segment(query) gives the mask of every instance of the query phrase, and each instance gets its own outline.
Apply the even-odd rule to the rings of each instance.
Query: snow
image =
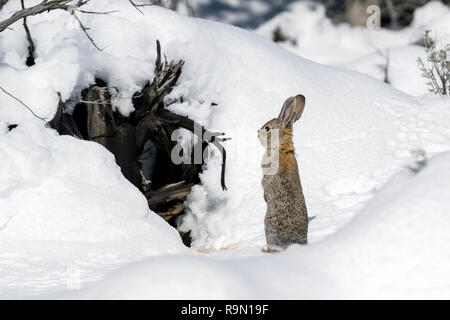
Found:
[[[416,44],[423,45],[423,35],[426,30],[432,30],[431,34],[440,43],[448,43],[450,39],[450,7],[438,1],[433,1],[415,11],[413,21],[411,25],[399,31],[395,31],[384,29],[371,30],[365,27],[352,27],[346,23],[334,24],[325,14],[325,6],[308,1],[299,1],[291,4],[288,10],[274,17],[255,30],[255,32],[272,40],[274,31],[278,29],[288,39],[279,45],[301,56],[320,63],[336,66],[364,73],[383,81],[385,76],[383,69],[388,58],[388,75],[391,85],[397,89],[415,96],[419,96],[428,92],[425,79],[421,77],[421,74],[416,62],[418,57],[425,58],[424,48]]]
[[[384,81],[386,76],[390,84],[397,89],[408,94],[416,96],[422,95],[428,93],[428,88],[426,85],[426,80],[422,77],[419,69],[417,66],[417,58],[419,57],[425,61],[426,55],[423,47],[414,45],[395,47],[387,48],[362,57],[351,63],[346,66],[348,69],[371,75],[377,79]],[[384,69],[388,58],[389,67],[386,75]]]
[[[21,27],[0,33],[0,85],[18,97],[42,117],[51,119],[56,111],[59,91],[63,100],[77,101],[81,91],[99,78],[107,82],[116,107],[125,115],[132,111],[131,96],[153,77],[156,38],[161,41],[163,51],[169,59],[182,59],[186,61],[179,83],[168,99],[175,101],[182,96],[184,102],[170,105],[172,111],[189,116],[211,129],[225,132],[232,140],[226,142],[227,158],[226,181],[228,191],[222,191],[219,181],[221,167],[215,154],[187,200],[187,215],[179,221],[179,230],[191,231],[193,249],[184,248],[175,230],[147,208],[145,197],[122,176],[111,154],[99,145],[58,134],[45,126],[22,105],[0,91],[0,224],[0,297],[20,297],[27,296],[93,298],[236,298],[449,297],[449,280],[443,270],[449,266],[449,255],[437,253],[447,249],[448,209],[444,191],[448,189],[448,153],[433,156],[449,150],[450,99],[430,95],[416,96],[426,92],[413,74],[417,64],[409,65],[421,48],[409,45],[419,27],[396,32],[383,30],[371,33],[370,39],[382,50],[389,48],[393,63],[390,77],[395,88],[373,77],[341,68],[349,66],[375,74],[379,57],[370,44],[362,44],[369,31],[343,25],[335,26],[325,19],[320,5],[307,19],[296,19],[300,31],[309,28],[298,48],[289,48],[307,58],[303,58],[251,32],[219,23],[187,17],[155,6],[143,8],[143,16],[126,1],[97,1],[88,4],[86,11],[120,10],[110,15],[79,15],[102,51],[96,50],[66,12],[54,12],[31,17],[28,22],[37,46],[36,66],[25,67],[26,40]],[[300,93],[306,95],[306,106],[302,117],[294,127],[294,141],[301,179],[311,221],[308,247],[295,246],[280,255],[263,255],[260,250],[265,243],[263,220],[266,208],[261,183],[261,148],[256,135],[260,126],[277,115],[285,98]],[[413,176],[406,168],[414,162],[416,150],[423,150],[431,159],[425,169]],[[0,20],[14,12],[19,4],[10,2],[0,12]],[[307,3],[300,3],[294,10],[310,10]],[[316,31],[330,36],[319,43]],[[312,55],[314,60],[335,66],[327,66],[308,60]],[[8,133],[8,124],[20,124]],[[184,131],[187,145],[192,137]]]
[[[20,295],[26,290],[34,290],[42,286],[58,288],[67,281],[67,270],[74,269],[88,282],[99,275],[91,275],[92,269],[103,265],[116,264],[149,256],[182,252],[184,248],[176,231],[161,218],[150,211],[142,194],[124,178],[111,153],[98,144],[80,140],[67,136],[60,136],[53,130],[26,123],[0,136],[0,178],[2,182],[0,189],[0,269],[3,273],[0,277],[0,296],[7,294]],[[20,275],[19,281],[10,281]]]
[[[95,286],[67,296],[71,298],[110,299],[153,298],[175,299],[188,297],[192,299],[266,299],[270,298],[289,299],[346,299],[358,298],[397,299],[438,298],[447,300],[450,296],[450,279],[448,275],[448,262],[450,258],[450,236],[448,232],[450,225],[448,194],[440,191],[450,189],[450,151],[431,158],[427,166],[416,175],[406,168],[395,176],[381,189],[374,196],[352,221],[334,235],[319,243],[302,247],[297,245],[290,248],[285,253],[273,256],[234,258],[206,258],[199,255],[155,258],[134,264],[113,273]],[[169,274],[170,280],[164,277]]]

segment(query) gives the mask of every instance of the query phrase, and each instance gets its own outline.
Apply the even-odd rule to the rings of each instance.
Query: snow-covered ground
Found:
[[[387,77],[391,85],[398,89],[411,95],[418,96],[428,92],[425,79],[421,77],[417,62],[418,57],[424,58],[423,39],[424,30],[432,30],[431,35],[439,42],[450,43],[450,7],[438,1],[433,1],[415,11],[411,25],[399,31],[384,29],[378,29],[372,30],[365,27],[353,27],[346,23],[335,24],[325,15],[325,6],[308,1],[300,1],[292,3],[287,11],[283,12],[266,22],[254,31],[272,40],[276,29],[287,39],[279,44],[285,48],[305,58],[321,63],[340,67],[368,74],[382,81],[386,76],[384,70],[387,64]]]
[[[448,231],[450,227],[448,192],[450,185],[450,151],[434,157],[424,169],[417,174],[405,169],[397,175],[372,198],[353,220],[337,233],[322,242],[302,247],[298,246],[290,248],[283,255],[220,259],[211,257],[185,256],[155,258],[133,264],[112,274],[94,287],[69,296],[87,298],[127,298],[132,297],[173,299],[187,297],[193,298],[242,299],[294,299],[330,298],[334,299],[351,298],[450,298],[450,280],[448,274],[450,255],[450,235]],[[164,277],[171,274],[170,280]]]
[[[194,249],[184,248],[175,230],[147,208],[144,196],[122,177],[110,153],[97,144],[57,134],[15,100],[0,91],[0,297],[106,298],[283,298],[450,297],[450,277],[446,271],[450,266],[448,230],[449,226],[450,158],[450,99],[430,95],[414,96],[405,93],[416,84],[406,78],[397,78],[398,90],[368,75],[312,62],[248,31],[224,24],[186,17],[158,7],[145,7],[143,16],[126,1],[97,1],[90,3],[85,10],[120,10],[110,15],[79,15],[102,50],[97,51],[67,13],[57,11],[29,18],[29,24],[37,49],[36,66],[26,67],[27,45],[24,31],[20,27],[0,33],[0,86],[17,96],[40,116],[50,120],[56,110],[59,91],[63,99],[78,99],[81,91],[99,77],[109,83],[115,106],[126,115],[132,110],[131,95],[152,78],[155,55],[155,40],[159,39],[168,59],[184,59],[186,63],[173,97],[183,96],[185,102],[170,106],[175,111],[190,116],[209,128],[225,131],[233,140],[226,142],[228,158],[226,176],[228,191],[222,191],[219,183],[220,165],[211,161],[187,201],[188,213],[180,223],[180,229],[192,231]],[[301,178],[310,216],[316,216],[310,223],[309,246],[295,246],[279,255],[263,255],[260,250],[264,244],[263,221],[266,206],[262,195],[260,162],[262,155],[256,132],[263,123],[277,115],[286,97],[301,93],[306,96],[306,108],[294,129],[294,139]],[[329,57],[347,57],[344,43],[322,44]],[[418,150],[423,150],[430,159],[423,170],[414,175],[407,167],[416,165]],[[19,7],[11,1],[0,13],[0,21],[9,16]],[[397,34],[379,30],[386,42],[397,43]],[[356,38],[357,30],[347,27],[348,39]],[[362,66],[367,66],[362,56],[370,53],[358,52]],[[9,132],[8,124],[20,124]]]

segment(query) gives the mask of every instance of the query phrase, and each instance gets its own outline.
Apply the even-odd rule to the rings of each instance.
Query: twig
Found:
[[[154,4],[155,3],[143,4],[145,3],[138,4],[134,2],[132,1],[134,0],[129,0],[130,4],[137,10],[142,14],[144,14],[143,12],[140,8],[140,7],[153,6]]]
[[[0,0],[0,9],[2,9],[2,7],[10,0]]]
[[[78,11],[85,14],[92,14],[107,15],[112,13],[116,13],[120,11],[119,10],[115,10],[102,12],[93,11],[79,10]]]
[[[23,24],[26,34],[27,40],[29,44],[28,50],[29,54],[26,63],[29,66],[31,66],[35,64],[34,58],[35,46],[31,36],[31,34],[27,24],[27,19],[25,16],[23,19]],[[21,0],[21,3],[22,9],[25,9],[24,2],[24,0]]]
[[[105,100],[105,101],[98,99],[96,100],[91,101],[85,100],[75,100],[76,101],[74,102],[85,104],[91,104],[98,103],[107,104],[111,103],[111,99]],[[70,100],[73,102],[74,100]]]
[[[75,12],[75,10],[69,10],[69,11],[72,15],[77,21],[78,22],[80,27],[86,36],[96,49],[100,51],[103,51],[104,47],[103,49],[99,48],[95,42],[92,38],[87,31],[90,29],[86,27],[85,27],[81,21],[78,17]]]
[[[97,50],[102,51],[96,44],[88,32],[89,28],[85,27],[81,21],[76,14],[75,11],[79,11],[83,13],[90,14],[107,14],[112,13],[117,11],[98,12],[81,10],[80,11],[80,7],[84,5],[91,0],[78,0],[76,4],[70,5],[71,0],[43,0],[42,2],[34,6],[28,8],[24,8],[21,10],[16,12],[9,18],[5,20],[0,22],[0,32],[4,31],[8,27],[15,22],[21,19],[25,19],[26,17],[58,9],[63,10],[68,12],[76,19],[82,30],[85,34],[89,40],[94,46]],[[29,34],[29,29],[27,32],[27,37]]]
[[[0,225],[0,231],[1,231],[5,230],[7,226],[8,226],[10,222],[15,216],[16,215],[12,215],[12,217],[11,215],[1,227]]]
[[[47,123],[47,121],[46,119],[39,116],[27,105],[19,99],[10,93],[2,87],[0,85],[0,90],[1,90],[6,94],[18,102],[26,108],[37,118]]]
[[[16,12],[9,18],[5,20],[0,22],[0,32],[4,31],[8,27],[17,21],[22,19],[25,17],[36,15],[46,11],[50,11],[58,9],[67,10],[70,6],[66,4],[71,0],[53,0],[49,1],[47,0],[43,0],[42,2],[36,5]],[[77,6],[82,5],[86,3],[85,1],[78,1]]]
[[[189,194],[194,183],[186,183],[186,181],[182,181],[179,183],[174,183],[155,191],[151,190],[145,194],[150,208],[156,209],[159,205],[166,204],[172,201],[184,201]]]
[[[377,46],[370,42],[368,42],[377,52],[378,54],[384,58],[385,62],[385,64],[383,65],[379,64],[378,67],[382,70],[384,74],[384,78],[383,81],[388,84],[390,84],[389,74],[390,62],[390,58],[389,49],[386,49],[386,53],[383,53],[383,51],[377,47]]]

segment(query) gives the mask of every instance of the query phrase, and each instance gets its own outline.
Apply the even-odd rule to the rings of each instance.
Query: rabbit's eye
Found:
[[[267,126],[266,125],[265,129],[267,132],[271,129]]]

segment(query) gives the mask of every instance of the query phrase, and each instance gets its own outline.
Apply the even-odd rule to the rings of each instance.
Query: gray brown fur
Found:
[[[274,129],[279,129],[280,148],[279,149],[279,167],[277,172],[272,175],[263,175],[262,184],[264,191],[264,198],[267,204],[267,210],[265,218],[265,229],[268,251],[272,252],[285,249],[291,244],[307,244],[308,222],[307,209],[298,171],[298,167],[295,155],[292,139],[292,127],[294,122],[299,119],[303,111],[305,100],[304,96],[298,94],[298,96],[287,99],[280,113],[279,117],[271,120],[264,124],[258,132],[259,137],[261,141],[266,148],[266,152],[262,163],[263,169],[269,153],[270,146],[271,132]],[[270,143],[263,141],[264,134],[267,134],[267,139]]]

